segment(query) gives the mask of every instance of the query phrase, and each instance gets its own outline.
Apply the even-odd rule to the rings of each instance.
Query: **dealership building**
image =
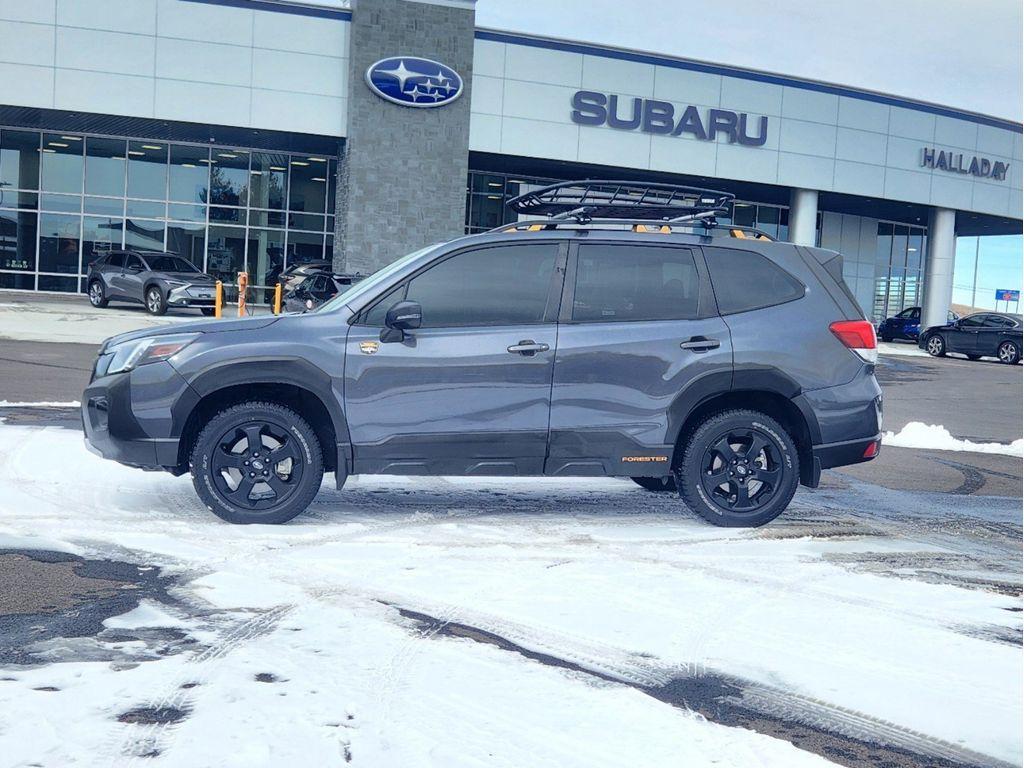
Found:
[[[923,302],[927,321],[943,320],[951,299],[955,236],[1021,233],[1022,124],[866,90],[639,51],[476,28],[472,0],[359,0],[333,4],[262,0],[0,0],[0,288],[81,293],[90,260],[118,247],[176,251],[229,283],[245,270],[253,284],[269,285],[283,269],[300,262],[332,258],[337,271],[367,273],[422,245],[494,227],[515,219],[503,203],[519,193],[554,180],[591,178],[663,181],[724,190],[737,196],[729,222],[757,227],[777,238],[842,251],[846,279],[868,316],[876,319]]]

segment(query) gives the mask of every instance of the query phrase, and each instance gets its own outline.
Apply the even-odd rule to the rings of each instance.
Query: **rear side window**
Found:
[[[125,255],[122,253],[111,253],[104,262],[110,266],[120,268],[124,266]]]
[[[720,314],[732,314],[782,304],[803,297],[805,290],[804,284],[760,254],[749,251],[713,247],[704,249]]]
[[[580,322],[648,321],[692,319],[698,315],[699,279],[691,250],[682,248],[615,244],[584,244],[579,247],[572,314],[572,320]]]

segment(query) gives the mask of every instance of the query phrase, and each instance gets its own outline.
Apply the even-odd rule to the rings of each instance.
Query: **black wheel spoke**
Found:
[[[736,483],[733,490],[735,497],[735,501],[732,506],[740,510],[744,509],[749,505],[750,501],[748,489],[746,483]]]
[[[244,475],[235,491],[228,493],[234,503],[250,507],[254,505],[249,497],[255,484],[255,479]]]
[[[262,429],[260,425],[249,425],[244,428],[244,432],[247,440],[247,449],[250,454],[258,454],[263,448],[261,436]]]
[[[774,498],[782,486],[784,473],[780,460],[779,450],[772,436],[756,428],[733,428],[710,441],[705,451],[702,464],[701,483],[707,496],[716,504],[730,512],[739,514],[752,513],[761,509]]]
[[[760,455],[761,451],[768,447],[769,443],[766,439],[755,432],[751,436],[751,441],[749,446],[741,455],[749,461],[752,461]]]
[[[245,458],[243,454],[232,453],[226,445],[220,445],[212,458],[212,463],[215,470],[234,468],[241,470],[244,468],[244,464]]]
[[[297,462],[300,458],[298,450],[294,440],[286,439],[283,443],[269,452],[268,457],[269,464],[276,465],[289,458]]]
[[[729,480],[729,466],[727,463],[723,463],[717,470],[713,469],[707,470],[705,476],[707,481],[716,486],[723,484]]]
[[[280,478],[276,473],[272,473],[263,479],[266,482],[279,498],[290,491],[293,484],[292,483],[290,477],[287,481]]]
[[[752,472],[751,477],[767,485],[773,490],[778,486],[782,473],[781,468],[771,469],[765,469],[757,468]]]
[[[729,435],[724,435],[712,445],[711,450],[719,454],[726,464],[736,458],[736,454],[729,441]]]

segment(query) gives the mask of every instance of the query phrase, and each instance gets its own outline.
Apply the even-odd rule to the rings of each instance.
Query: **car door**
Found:
[[[556,240],[478,246],[440,257],[382,297],[356,317],[347,339],[344,395],[356,473],[441,474],[540,474],[546,453],[552,371],[556,344],[556,320],[566,248]],[[422,328],[406,332],[404,341],[383,343],[381,333],[387,308],[404,299],[422,304]]]
[[[134,254],[126,254],[122,271],[114,276],[113,281],[118,293],[121,297],[143,302],[143,273],[147,267],[140,257]]]
[[[125,254],[121,252],[111,252],[98,267],[104,285],[107,297],[112,298],[119,297],[120,293],[117,281],[120,277],[124,267]]]
[[[985,314],[975,314],[962,319],[946,333],[947,351],[965,354],[975,354],[979,344],[978,337],[984,322]]]
[[[730,387],[732,367],[730,332],[715,308],[704,262],[698,251],[679,245],[618,242],[584,242],[571,249],[560,315],[552,394],[549,454],[545,474],[658,476],[669,474],[673,448],[673,402],[701,376],[716,373],[723,374],[716,386]]]
[[[996,356],[998,352],[998,347],[1008,336],[1008,332],[1015,326],[1015,322],[1009,318],[995,314],[984,315],[983,323],[976,336],[977,344],[974,353],[979,355]]]

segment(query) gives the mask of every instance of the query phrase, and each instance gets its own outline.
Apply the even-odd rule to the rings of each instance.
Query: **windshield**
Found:
[[[315,312],[327,312],[335,310],[368,292],[400,270],[409,263],[437,247],[440,243],[434,243],[411,253],[382,268],[368,277],[354,284],[345,291],[339,294],[319,307]]]
[[[165,272],[197,273],[201,271],[194,265],[182,257],[174,256],[159,256],[153,257],[147,257],[152,271]]]

